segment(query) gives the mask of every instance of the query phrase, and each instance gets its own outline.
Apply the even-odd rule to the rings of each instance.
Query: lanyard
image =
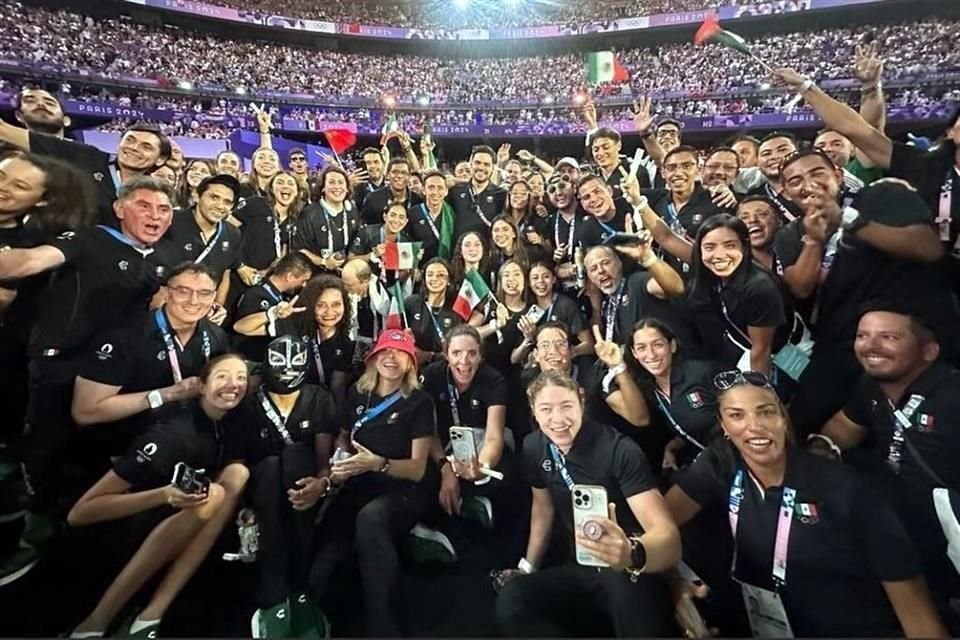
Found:
[[[790,210],[787,206],[785,206],[780,197],[770,186],[769,181],[763,186],[768,197],[777,207],[785,219],[790,223],[798,218]]]
[[[322,360],[319,349],[321,340],[318,330],[316,337],[310,341],[314,359],[318,374],[319,385],[326,385],[326,378]]]
[[[563,454],[555,444],[551,442],[549,445],[550,454],[552,459],[567,487],[572,492],[575,483],[566,467],[565,458]]]
[[[554,308],[558,298],[559,294],[554,293],[552,297],[551,302],[549,306],[546,311],[541,318],[541,322],[544,321],[549,322]]]
[[[266,416],[273,424],[286,445],[293,445],[293,440],[285,425],[287,419],[289,419],[289,414],[285,419],[281,417],[275,406],[268,396],[260,388],[258,395],[262,408]]]
[[[327,238],[328,249],[332,254],[334,251],[333,228],[333,220],[337,215],[341,216],[343,224],[342,230],[343,240],[343,247],[346,248],[349,244],[349,222],[347,219],[347,211],[345,206],[341,213],[337,214],[330,209],[325,200],[321,200],[320,203],[324,213],[327,225]]]
[[[747,347],[736,345],[742,349],[750,350],[752,344],[749,336],[742,331],[730,318],[726,304],[722,294],[721,286],[718,284],[715,289],[719,300],[722,314],[728,324],[742,339],[746,341]]]
[[[608,297],[604,304],[606,308],[604,309],[605,321],[605,341],[613,341],[617,311],[622,301],[624,290],[625,278],[621,277],[620,283],[614,296]]]
[[[681,237],[685,238],[689,237],[684,226],[683,225],[680,220],[674,204],[671,202],[667,202],[667,219],[666,221],[668,225],[673,232]]]
[[[782,492],[782,499],[779,513],[776,533],[772,571],[774,584],[779,588],[785,585],[789,539],[793,518],[793,514],[796,498],[796,490],[784,485]],[[738,469],[729,493],[728,513],[731,530],[736,544],[737,528],[739,517],[739,513],[744,494],[744,473],[743,469]],[[736,549],[733,560],[735,568],[736,558]]]
[[[264,281],[261,285],[262,288],[275,305],[282,301],[282,297],[279,293],[275,291],[273,287],[268,281]]]
[[[574,250],[574,240],[577,214],[575,210],[574,213],[568,225],[568,234],[565,252],[565,256],[572,257]],[[559,233],[560,222],[563,217],[560,211],[557,211],[554,227],[554,238],[555,242],[554,247],[556,248],[560,246],[560,231]]]
[[[615,228],[602,221],[598,218],[594,218],[599,225],[605,230],[605,233],[601,234],[604,241],[605,240],[617,234],[617,232]]]
[[[938,210],[936,221],[939,231],[941,241],[950,241],[950,229],[952,218],[952,194],[954,189],[953,183],[960,185],[960,168],[953,167],[952,172],[948,171],[945,179],[941,187]]]
[[[203,251],[194,259],[194,263],[197,264],[201,263],[209,254],[213,249],[223,232],[225,223],[221,220],[217,225],[216,231],[209,241],[205,245]]]
[[[283,244],[281,236],[280,220],[274,211],[273,219],[274,241],[275,254],[277,258],[282,257],[283,253]]]
[[[425,307],[441,346],[442,347],[445,341],[445,336],[440,323],[429,302],[425,298],[424,303],[424,307]]]
[[[399,400],[403,396],[399,390],[382,400],[376,406],[367,408],[361,417],[355,422],[351,431],[351,438],[355,437],[356,433],[368,422],[372,420],[385,411]],[[367,402],[369,403],[369,394]]]
[[[459,405],[459,393],[455,386],[449,381],[449,367],[447,370],[447,379],[448,399],[454,426],[464,426],[460,420]]]
[[[97,225],[97,227],[106,232],[115,239],[128,246],[134,249],[145,257],[154,251],[152,248],[146,247],[141,245],[132,239],[128,237],[115,228],[104,225]]]
[[[474,191],[472,183],[468,185],[468,192],[470,196],[472,204],[476,214],[480,217],[487,227],[491,227],[492,223],[488,217],[484,214],[476,200],[476,195],[477,195]]]
[[[154,318],[155,324],[160,333],[166,349],[173,377],[175,383],[179,383],[183,379],[178,357],[177,348],[178,341],[172,336],[166,317],[162,309],[157,309],[154,313]],[[198,327],[202,335],[203,347],[202,345],[205,362],[209,360],[211,353],[211,346],[210,339],[206,331]]]
[[[910,421],[915,412],[924,401],[925,397],[914,393],[901,411],[889,399],[887,401],[892,413],[893,419],[892,423],[893,431],[888,451],[887,463],[893,471],[899,473],[902,455],[902,449],[905,442],[906,433],[912,426]]]
[[[671,403],[669,398],[658,389],[655,389],[655,395],[660,410],[670,423],[673,429],[683,438],[701,450],[705,448],[701,443],[686,432],[675,419],[670,410]]]
[[[430,213],[427,208],[426,204],[424,203],[420,205],[419,209],[422,216],[429,226],[433,234],[438,241],[440,238],[440,232]],[[442,214],[442,208],[441,211]]]

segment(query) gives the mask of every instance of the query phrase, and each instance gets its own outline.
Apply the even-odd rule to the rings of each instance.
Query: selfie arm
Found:
[[[673,567],[681,560],[681,544],[680,535],[663,498],[658,490],[653,489],[628,497],[627,504],[645,532],[639,539],[644,548],[647,560],[644,567],[635,567],[635,569],[643,569],[645,573],[658,573]]]

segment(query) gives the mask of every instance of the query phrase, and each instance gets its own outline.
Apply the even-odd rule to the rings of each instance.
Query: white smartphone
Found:
[[[536,304],[532,304],[527,311],[526,314],[528,318],[532,323],[537,324],[542,319],[546,312],[546,310],[542,309]]]
[[[450,441],[453,454],[458,463],[464,464],[468,463],[471,459],[477,460],[480,448],[477,443],[474,429],[470,427],[456,426],[451,426],[449,430],[450,436]]]
[[[607,492],[604,487],[595,485],[585,485],[575,484],[571,489],[573,509],[573,518],[575,530],[581,532],[589,538],[598,539],[602,533],[602,529],[594,521],[598,519],[605,519],[609,517]],[[585,566],[608,567],[608,564],[598,559],[591,553],[576,543],[576,558],[578,563]]]

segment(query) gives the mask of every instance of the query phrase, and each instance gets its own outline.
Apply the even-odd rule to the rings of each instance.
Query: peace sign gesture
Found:
[[[613,368],[618,366],[623,363],[623,355],[619,345],[611,341],[605,340],[598,325],[593,325],[592,328],[595,341],[595,352],[598,359],[609,368]]]
[[[266,108],[265,104],[258,105],[255,103],[251,102],[250,106],[254,112],[255,117],[257,121],[259,130],[262,133],[269,133],[272,127],[272,120],[270,112]]]
[[[275,306],[276,316],[279,319],[284,319],[296,313],[302,312],[306,310],[306,307],[297,307],[295,306],[299,296],[298,295],[288,302],[286,301],[282,301]]]

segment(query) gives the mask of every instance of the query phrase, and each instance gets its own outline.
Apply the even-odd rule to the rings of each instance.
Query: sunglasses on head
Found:
[[[552,195],[571,186],[571,180],[568,175],[562,174],[562,175],[551,177],[551,178],[546,188],[547,193]]]
[[[718,391],[725,391],[737,386],[744,385],[748,385],[767,388],[772,388],[769,379],[763,373],[750,371],[744,372],[737,369],[717,373],[713,380],[713,384]]]

